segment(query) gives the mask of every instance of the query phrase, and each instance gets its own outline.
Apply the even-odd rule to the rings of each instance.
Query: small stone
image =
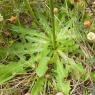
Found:
[[[56,95],[65,95],[61,92],[57,92],[59,93],[56,93]]]
[[[30,93],[26,93],[25,95],[32,95]]]
[[[93,3],[95,6],[95,1]]]
[[[87,35],[87,39],[90,41],[94,41],[95,43],[95,33],[91,32],[90,31]]]
[[[89,95],[93,95],[91,92]]]

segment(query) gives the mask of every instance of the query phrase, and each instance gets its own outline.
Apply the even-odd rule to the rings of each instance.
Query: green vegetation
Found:
[[[87,2],[84,0],[8,0],[1,0],[0,3],[0,59],[0,95],[56,95],[86,95],[95,94],[94,88],[95,72],[95,51],[94,53],[95,47],[95,22],[93,16],[93,12],[91,13],[85,9],[87,9]]]

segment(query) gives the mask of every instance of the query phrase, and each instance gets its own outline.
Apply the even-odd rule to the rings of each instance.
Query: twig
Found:
[[[93,14],[94,17],[95,15],[95,13],[91,7],[87,0],[85,0],[86,3]]]

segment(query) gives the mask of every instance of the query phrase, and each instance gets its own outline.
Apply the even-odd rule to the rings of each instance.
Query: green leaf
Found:
[[[63,66],[62,60],[61,62],[59,58],[58,57],[56,64],[56,69],[57,67],[56,71],[57,75],[56,74],[57,84],[57,88],[58,90],[63,92],[67,95],[70,95],[66,93],[69,93],[70,89],[70,85],[69,84],[65,85],[64,82],[64,78],[68,76],[68,72]]]
[[[48,62],[47,58],[42,58],[42,59],[39,64],[37,70],[36,68],[36,72],[39,77],[44,76],[46,71],[47,71],[48,67],[47,64],[48,66]]]
[[[65,95],[69,95],[71,87],[70,89],[70,82],[68,80],[67,82],[63,84],[63,91]]]
[[[23,64],[15,63],[11,63],[7,65],[5,65],[1,64],[0,67],[0,84],[7,81],[15,76],[16,74],[24,71],[23,66]]]
[[[70,82],[69,81],[63,82],[62,80],[58,80],[60,81],[57,81],[57,89],[65,94],[65,95],[69,95],[70,91],[71,87],[70,89]]]
[[[59,60],[61,59],[57,60],[56,66],[57,68],[56,72],[59,80],[59,77],[62,81],[67,75],[67,72],[65,68],[63,67],[63,63]]]
[[[40,77],[42,78],[39,78],[33,87],[31,91],[31,95],[39,95],[39,94],[42,90],[45,80],[44,77]]]
[[[95,72],[93,72],[92,71],[91,76],[93,79],[94,81],[95,79]]]
[[[77,70],[81,73],[85,73],[85,69],[83,67],[81,63],[77,63],[75,67],[76,67]]]
[[[38,54],[39,62],[38,68],[36,70],[37,75],[40,77],[44,76],[44,75],[46,72],[48,68],[48,65],[49,57],[47,56],[50,51],[50,50],[47,49],[47,46],[45,46],[43,50]]]
[[[51,29],[49,25],[50,24],[46,18],[45,16],[40,13],[36,14],[39,16],[39,22],[41,26],[42,24],[42,27],[48,35],[49,34],[50,34]]]
[[[72,76],[76,79],[80,79],[83,75],[84,73],[85,75],[85,70],[82,65],[81,63],[76,63],[74,59],[70,58],[63,53],[64,52],[59,51],[60,56],[64,59],[64,61],[66,64],[66,66],[67,64],[70,69],[67,70],[71,73],[72,73]]]

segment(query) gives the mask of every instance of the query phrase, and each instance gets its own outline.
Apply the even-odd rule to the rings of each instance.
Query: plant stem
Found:
[[[38,23],[37,18],[31,6],[30,5],[29,0],[26,0],[27,6],[27,7],[29,10],[30,11],[31,15],[34,19],[36,24],[39,25],[39,21]]]
[[[55,22],[53,8],[54,10],[54,0],[50,0],[50,4],[51,14],[51,18],[52,28],[52,32],[53,44],[53,49],[56,49],[56,40],[55,27]]]
[[[15,0],[12,1],[14,8],[15,10],[16,8],[16,12],[17,20],[20,27],[21,25],[19,18],[19,13],[17,3]]]

